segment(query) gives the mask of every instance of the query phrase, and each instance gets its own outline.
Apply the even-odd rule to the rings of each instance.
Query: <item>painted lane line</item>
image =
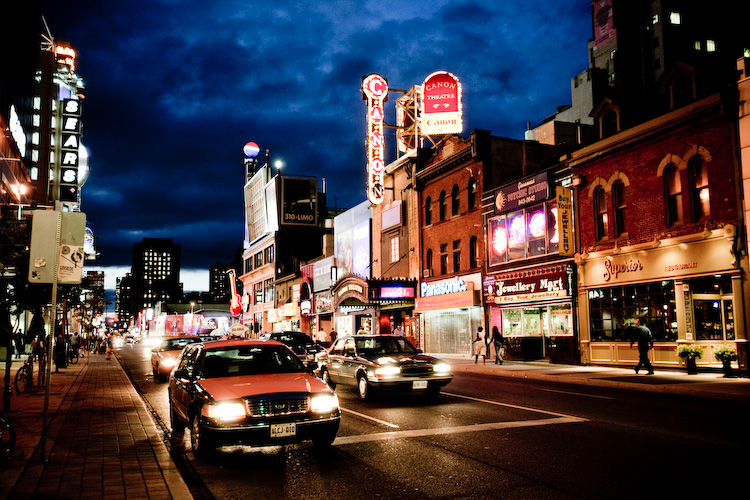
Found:
[[[368,415],[364,414],[342,407],[341,410],[342,411],[350,413],[364,419],[370,420],[382,425],[393,428],[399,428],[399,425],[395,424],[372,417]]]
[[[546,389],[539,389],[542,391],[571,395],[582,396],[602,399],[609,400],[613,400],[616,398],[604,396],[591,394],[573,392],[556,390]]]
[[[454,397],[500,406],[516,409],[549,415],[557,416],[565,418],[575,419],[577,421],[587,421],[587,419],[550,411],[534,408],[515,405],[488,400],[459,394],[442,392],[441,394]]]
[[[472,432],[480,432],[515,428],[562,424],[567,423],[578,423],[586,421],[586,419],[571,417],[557,417],[553,418],[522,421],[502,422],[496,422],[471,425],[430,429],[422,429],[386,432],[365,435],[347,436],[340,436],[336,438],[333,445],[344,445],[409,438],[454,434]]]

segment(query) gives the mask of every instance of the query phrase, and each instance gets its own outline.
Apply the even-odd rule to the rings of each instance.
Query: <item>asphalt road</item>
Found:
[[[726,401],[459,373],[436,402],[417,395],[381,396],[371,402],[362,402],[349,388],[337,388],[343,411],[341,427],[332,451],[320,454],[311,443],[270,448],[227,447],[209,460],[194,459],[187,436],[171,450],[196,498],[369,498],[523,498],[546,499],[585,498],[706,498],[737,490],[730,484],[743,477],[747,467],[749,403]],[[154,382],[150,365],[150,351],[138,345],[126,346],[116,351],[165,433],[170,433],[166,383]],[[729,489],[716,489],[725,481]]]

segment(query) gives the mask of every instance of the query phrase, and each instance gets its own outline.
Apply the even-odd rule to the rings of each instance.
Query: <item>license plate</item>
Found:
[[[272,424],[270,427],[270,434],[271,438],[276,438],[287,437],[296,435],[296,423],[292,422],[293,423],[277,424]]]
[[[415,390],[422,389],[426,389],[428,386],[428,381],[424,380],[420,380],[416,381],[413,381],[413,386],[411,387]]]

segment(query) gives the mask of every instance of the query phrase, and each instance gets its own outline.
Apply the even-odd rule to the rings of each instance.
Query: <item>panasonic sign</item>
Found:
[[[468,288],[464,280],[458,276],[451,279],[437,282],[422,282],[420,287],[421,297],[425,297],[441,295],[464,292],[468,290]]]

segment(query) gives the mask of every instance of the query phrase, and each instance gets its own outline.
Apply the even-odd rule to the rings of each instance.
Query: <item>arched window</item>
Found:
[[[614,226],[615,238],[627,233],[626,216],[625,186],[623,182],[618,180],[614,182],[612,189],[614,220]]]
[[[602,240],[607,236],[608,228],[606,201],[606,194],[604,189],[600,186],[594,190],[593,196],[595,220],[595,236],[597,240]]]
[[[478,241],[476,236],[472,236],[470,240],[469,252],[469,256],[470,262],[469,264],[470,268],[474,268],[478,267]]]
[[[432,224],[432,218],[431,201],[431,197],[427,197],[425,202],[424,209],[425,210],[424,215],[424,225],[426,226]]]
[[[453,217],[459,214],[460,205],[459,190],[458,186],[454,185],[452,190],[451,199],[451,211]]]
[[[471,210],[476,208],[477,198],[477,183],[475,178],[471,177],[468,184],[468,209]]]
[[[669,164],[664,171],[666,209],[667,227],[683,223],[682,187],[681,186],[680,172],[676,165]]]
[[[431,274],[433,266],[433,254],[432,249],[428,249],[426,252],[425,259],[425,270],[426,270]]]
[[[445,191],[441,191],[439,199],[439,217],[440,221],[442,221],[446,219],[447,211],[447,206],[446,193]]]
[[[697,221],[702,218],[710,216],[710,195],[707,164],[701,156],[695,156],[690,161],[688,165],[688,170],[690,178],[692,220]]]

